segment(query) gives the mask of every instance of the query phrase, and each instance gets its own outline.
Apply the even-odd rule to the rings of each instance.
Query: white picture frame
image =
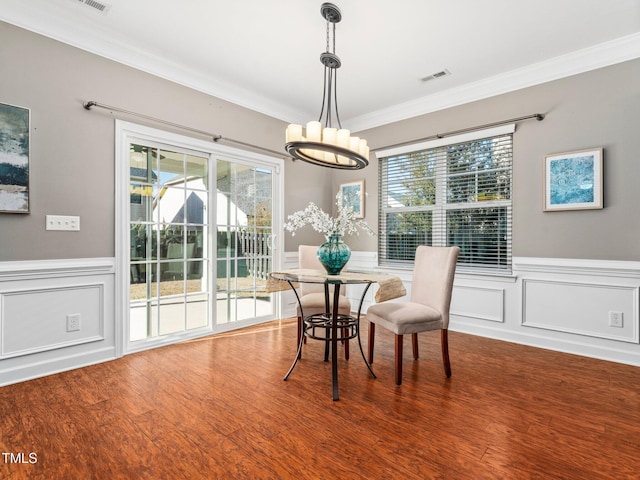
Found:
[[[603,209],[603,148],[594,148],[593,149],[581,150],[547,155],[544,159],[544,211],[557,211],[595,209]]]
[[[355,213],[355,218],[365,218],[365,185],[364,180],[359,180],[357,181],[348,182],[340,184],[340,194],[342,199],[343,205],[350,206],[352,207]]]

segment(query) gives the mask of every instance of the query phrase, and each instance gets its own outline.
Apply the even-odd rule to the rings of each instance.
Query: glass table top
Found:
[[[278,280],[302,283],[317,283],[322,284],[326,283],[333,284],[346,284],[373,283],[376,281],[371,279],[369,274],[358,272],[342,272],[338,275],[330,275],[325,272],[320,270],[304,269],[291,269],[278,272],[273,272],[269,275]]]

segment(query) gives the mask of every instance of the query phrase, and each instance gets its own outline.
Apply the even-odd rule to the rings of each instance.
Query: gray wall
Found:
[[[114,256],[114,149],[114,117],[102,110],[88,112],[82,108],[83,101],[93,100],[151,116],[279,151],[283,150],[285,123],[252,111],[10,25],[0,21],[1,50],[0,102],[31,108],[30,214],[0,214],[0,261],[104,257]],[[331,208],[330,194],[331,172],[288,160],[285,163],[286,213],[304,207],[311,198],[325,208]],[[45,231],[46,214],[81,216],[81,232],[59,232]],[[319,239],[310,232],[302,231],[294,238],[287,234],[286,250],[293,250],[299,240],[316,243]],[[127,118],[132,122],[143,123],[137,118]]]
[[[0,214],[0,261],[69,258],[109,257],[114,255],[114,117],[100,111],[88,112],[81,107],[83,101],[94,100],[280,151],[286,123],[0,22],[0,59],[3,73],[0,77],[0,102],[31,108],[31,214]],[[375,148],[428,136],[433,134],[538,112],[548,115],[543,122],[530,121],[520,124],[514,137],[514,224],[513,255],[522,256],[624,260],[640,260],[640,217],[635,211],[640,204],[639,173],[640,59],[358,133]],[[542,165],[544,154],[604,146],[604,210],[542,213]],[[345,172],[320,168],[300,162],[285,161],[285,214],[304,208],[310,200],[331,212],[335,194],[343,181],[366,179],[366,221],[377,228],[377,161],[372,154],[370,166],[363,171]],[[45,214],[80,215],[81,232],[49,232],[44,229]],[[300,243],[319,243],[323,238],[307,227],[293,236],[285,232],[285,251],[295,250]],[[353,250],[376,250],[376,238],[362,235],[347,239]]]
[[[513,256],[520,256],[640,261],[640,186],[640,60],[634,60],[506,94],[365,131],[359,133],[375,148],[426,137],[435,134],[536,113],[547,114],[544,122],[530,121],[520,123],[514,135],[514,189]],[[543,212],[543,157],[548,154],[591,148],[604,147],[604,210]],[[370,166],[360,172],[336,172],[332,180],[335,191],[343,181],[365,178],[367,192],[366,219],[371,226],[377,226],[377,160],[373,154]],[[376,238],[361,235],[347,240],[354,250],[376,250]]]
[[[331,212],[335,201],[335,192],[331,193],[331,181],[333,170],[312,165],[302,161],[287,161],[286,177],[287,183],[285,190],[285,214],[287,215],[304,208],[312,201],[326,212]],[[319,245],[325,241],[324,236],[314,231],[311,226],[308,225],[296,231],[294,235],[287,231],[283,233],[285,237],[284,251],[297,251],[299,245]]]

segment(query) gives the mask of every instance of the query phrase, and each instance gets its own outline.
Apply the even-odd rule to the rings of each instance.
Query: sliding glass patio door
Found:
[[[274,233],[280,227],[282,189],[281,160],[236,150],[223,146],[124,122],[119,122],[119,139],[117,223],[117,253],[122,289],[123,351],[130,352],[275,319],[278,307],[264,290],[267,275],[279,261],[279,240]]]
[[[168,146],[156,146],[140,143],[130,143],[130,286],[129,290],[130,308],[130,321],[129,338],[131,342],[185,332],[209,326],[209,265],[210,260],[208,206],[210,202],[208,189],[209,157],[205,152],[190,152]]]
[[[274,231],[273,227],[274,181],[273,169],[263,166],[258,166],[219,159],[216,163],[216,192],[217,198],[216,221],[216,277],[217,281],[216,310],[217,324],[242,322],[252,318],[257,319],[272,317],[275,311],[269,294],[264,293],[264,285],[273,264],[273,251]]]

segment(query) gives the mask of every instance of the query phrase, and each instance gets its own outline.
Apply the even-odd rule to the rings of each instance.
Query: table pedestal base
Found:
[[[337,356],[337,347],[338,341],[346,341],[357,337],[360,351],[364,362],[373,378],[377,378],[365,356],[361,342],[359,324],[362,304],[370,283],[366,287],[362,295],[357,316],[343,315],[338,315],[338,308],[341,283],[334,283],[333,309],[329,314],[329,293],[328,284],[325,284],[325,301],[327,313],[304,316],[300,299],[293,285],[289,282],[297,298],[303,319],[303,330],[294,361],[284,378],[285,382],[297,364],[305,337],[326,342],[325,355],[325,361],[328,361],[329,347],[331,347],[332,379],[333,401],[339,400],[338,383]]]

